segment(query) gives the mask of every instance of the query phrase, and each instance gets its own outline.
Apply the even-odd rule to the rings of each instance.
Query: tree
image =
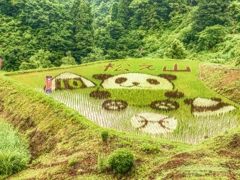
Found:
[[[22,62],[19,68],[21,70],[22,70],[37,69],[38,67],[38,63],[33,61],[34,62]]]
[[[68,51],[67,53],[66,51],[66,56],[61,59],[61,64],[64,65],[76,65],[76,63],[75,58],[72,57],[71,52],[72,51]]]
[[[165,0],[156,1],[152,0],[133,0],[129,6],[129,7],[131,11],[131,15],[130,20],[131,28],[135,29],[140,28],[146,30],[152,29],[153,30],[158,30],[160,27],[161,22],[166,21],[169,19],[170,8],[168,2]]]
[[[83,58],[82,61],[82,63],[86,63],[93,62],[100,60],[104,60],[105,59],[103,54],[103,50],[99,48],[94,47],[92,52],[88,54],[88,56]]]
[[[30,53],[23,48],[25,47],[17,46],[11,46],[13,47],[3,48],[5,49],[0,49],[0,53],[3,60],[3,64],[2,69],[8,71],[14,71],[19,70],[19,67],[22,62],[26,60],[27,54]]]
[[[11,11],[12,7],[11,1],[7,0],[0,0],[0,14],[2,14],[11,15]]]
[[[235,1],[231,3],[228,8],[228,14],[229,16],[230,24],[232,27],[232,33],[235,34],[239,32],[240,28],[240,3],[236,1]]]
[[[107,26],[107,30],[109,33],[112,39],[118,40],[121,36],[122,35],[124,30],[123,26],[119,23],[115,21],[110,22]]]
[[[41,49],[32,56],[30,57],[29,62],[22,62],[20,66],[20,69],[23,70],[31,69],[42,68],[48,68],[53,67],[53,66],[50,60],[52,56],[52,53],[48,52],[50,51],[45,51]]]
[[[111,21],[116,21],[117,20],[118,10],[118,3],[114,2],[116,3],[113,3],[111,11]]]
[[[229,0],[199,0],[198,7],[196,11],[194,12],[192,20],[193,20],[193,24],[192,25],[193,31],[197,32],[201,32],[203,30],[208,26],[211,26],[219,24],[219,25],[223,25],[228,22],[228,18],[225,12],[230,2]]]
[[[73,19],[73,27],[74,39],[76,47],[76,48],[72,50],[73,56],[73,57],[78,58],[80,62],[82,57],[86,57],[88,53],[92,52],[93,44],[94,40],[93,35],[93,25],[92,27],[93,19],[93,15],[91,11],[91,7],[89,3],[88,3],[83,0],[75,0],[73,6],[71,10],[71,14]]]
[[[131,1],[127,0],[119,0],[118,7],[117,21],[126,29],[127,29],[129,23],[130,13],[129,9],[129,5]]]
[[[13,17],[2,15],[0,18],[1,23],[0,30],[0,53],[3,59],[4,59],[3,64],[3,69],[8,71],[19,70],[19,65],[24,61],[28,59],[31,55],[31,32],[30,34],[31,29],[29,27],[21,25],[21,22]]]
[[[27,0],[21,2],[16,5],[19,9],[19,15],[18,15],[21,20],[23,24],[31,26],[32,28],[43,27],[48,26],[50,22],[49,15],[49,11],[44,10],[49,8],[46,8],[48,7],[43,8],[43,5],[46,6],[48,5],[46,4],[42,4],[41,5],[39,1],[31,1]]]
[[[203,30],[203,31],[199,33],[198,44],[198,50],[207,50],[212,48],[213,47],[218,43],[222,42],[223,41],[225,36],[228,34],[228,30],[223,26],[219,25],[213,25],[215,26],[207,27]]]
[[[8,1],[7,5],[4,0],[0,0],[0,4],[5,8],[8,6],[13,10],[11,14],[7,12],[7,15],[1,15],[0,18],[1,24],[0,29],[0,33],[1,39],[0,41],[2,56],[5,56],[4,60],[5,66],[8,70],[17,70],[20,68],[15,65],[21,66],[22,62],[25,68],[29,65],[29,59],[34,53],[40,49],[42,49],[45,51],[50,51],[55,56],[51,56],[50,62],[60,66],[60,59],[64,56],[64,52],[72,49],[75,45],[73,39],[72,24],[70,21],[70,17],[69,15],[62,5],[58,4],[57,1],[40,0],[36,1],[24,0],[20,0]],[[15,55],[12,53],[13,49],[21,49]],[[35,68],[31,66],[27,68]],[[0,9],[3,7],[1,5]]]
[[[183,59],[185,58],[187,54],[182,42],[177,39],[175,39],[167,50],[165,54],[166,57],[173,59]]]

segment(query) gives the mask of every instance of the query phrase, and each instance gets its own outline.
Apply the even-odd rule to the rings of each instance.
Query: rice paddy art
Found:
[[[120,111],[126,108],[127,106],[127,102],[126,102],[122,100],[107,100],[103,102],[102,106],[105,110],[116,111]]]
[[[63,72],[52,79],[52,90],[58,90],[75,89],[91,87],[95,87],[95,84],[91,81],[79,75],[69,72]]]
[[[177,125],[177,120],[172,117],[161,114],[151,113],[148,112],[144,113],[140,113],[135,115],[131,118],[131,122],[134,127],[143,131],[147,133],[154,134],[164,133],[168,132],[172,132],[176,129]]]
[[[101,75],[95,75],[92,77],[99,78],[101,81],[102,79],[101,86],[104,88],[130,88],[149,89],[157,89],[172,90],[174,87],[174,85],[169,81],[173,79],[167,78],[170,76],[164,75],[154,76],[154,75],[139,73],[127,73],[125,74],[121,74],[114,76],[109,75],[105,74]]]
[[[201,89],[197,97],[189,94],[191,87],[195,88],[195,81],[199,81],[190,73],[194,72],[190,66],[179,66],[175,63],[171,71],[171,66],[165,67],[159,72],[155,64],[138,64],[138,72],[132,72],[133,65],[130,63],[107,63],[98,74],[94,73],[87,77],[82,74],[66,72],[57,75],[53,78],[54,90],[51,96],[82,114],[97,124],[103,127],[117,129],[115,130],[141,135],[149,135],[156,138],[164,138],[191,143],[195,143],[200,141],[215,134],[231,128],[239,124],[237,118],[231,113],[238,109],[235,106],[225,102],[220,98],[202,96]],[[184,80],[189,75],[188,84],[183,84]]]
[[[166,100],[158,100],[153,102],[150,104],[151,109],[152,108],[158,110],[163,110],[168,111],[175,110],[179,108],[179,106],[178,102],[174,101]]]
[[[219,115],[227,113],[236,109],[235,107],[226,103],[222,103],[221,100],[222,99],[214,98],[202,98],[198,97],[194,99],[186,99],[184,103],[191,104],[191,111],[194,116],[204,116],[202,117],[210,116]]]

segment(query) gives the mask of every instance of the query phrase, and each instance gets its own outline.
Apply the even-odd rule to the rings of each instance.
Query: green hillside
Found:
[[[108,61],[69,67],[32,71],[15,72],[5,74],[1,73],[1,87],[0,91],[1,103],[1,117],[15,126],[23,134],[28,138],[32,157],[29,168],[7,179],[157,179],[236,179],[240,178],[239,167],[239,110],[240,106],[239,101],[233,100],[220,91],[221,95],[210,89],[201,80],[205,81],[202,68],[206,70],[210,67],[221,67],[225,73],[224,66],[211,65],[195,61],[189,61],[138,59],[126,59],[128,60]],[[122,175],[114,173],[107,165],[104,169],[102,165],[113,151],[120,148],[126,148],[132,151],[136,160],[130,171]],[[48,95],[44,92],[46,76],[52,76],[54,91]],[[102,141],[101,134],[106,129],[109,134],[107,141]],[[135,86],[125,84],[133,77]],[[109,106],[104,106],[104,101],[112,100]],[[142,125],[139,117],[149,123]],[[119,99],[127,104],[117,104]],[[238,81],[237,76],[235,85],[239,88]],[[209,78],[214,77],[214,73],[209,74]]]
[[[58,180],[95,180],[108,179],[157,180],[182,179],[186,180],[203,179],[240,179],[240,125],[240,0],[234,0],[65,0],[0,0],[0,126],[0,179],[21,180],[45,179]]]
[[[80,64],[102,60],[106,60],[130,58],[143,58],[186,59],[207,61],[224,64],[231,64],[239,67],[239,47],[240,40],[239,35],[240,5],[239,0],[229,1],[231,0],[158,0],[157,2],[153,0],[67,0],[63,1],[57,0],[41,0],[37,1],[27,0],[16,0],[12,1],[2,0],[0,3],[0,19],[1,23],[0,32],[1,39],[0,44],[0,56],[3,60],[3,64],[2,68],[7,71],[48,68],[69,65]]]

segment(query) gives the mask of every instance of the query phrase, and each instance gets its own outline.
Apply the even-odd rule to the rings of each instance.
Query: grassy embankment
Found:
[[[98,170],[98,157],[101,156],[107,157],[114,149],[124,147],[131,149],[135,155],[136,161],[133,170],[123,177],[130,179],[195,179],[200,178],[204,179],[229,178],[229,177],[240,178],[239,165],[239,128],[234,128],[220,135],[193,146],[188,144],[169,140],[158,139],[154,139],[148,136],[134,135],[118,132],[114,130],[109,130],[110,134],[110,138],[107,143],[103,143],[100,136],[101,128],[70,108],[32,88],[43,88],[45,81],[45,76],[50,75],[55,76],[62,72],[67,71],[82,75],[99,84],[97,80],[92,78],[93,72],[104,73],[104,63],[97,63],[87,66],[81,66],[68,69],[60,69],[38,72],[27,73],[11,76],[12,80],[7,77],[0,77],[1,85],[0,91],[1,105],[4,107],[1,113],[1,116],[20,130],[29,139],[32,155],[32,159],[30,167],[21,173],[9,178],[10,179],[27,179],[31,178],[48,179],[116,179],[120,175],[115,175],[109,170],[99,173]],[[239,105],[208,90],[197,78],[197,69],[199,64],[194,62],[181,61],[178,68],[185,68],[187,64],[192,70],[190,77],[187,73],[179,72],[171,72],[171,74],[177,74],[177,80],[173,81],[178,90],[184,93],[185,97],[192,98],[200,96],[209,97],[221,97],[223,101],[234,105],[239,108]],[[170,114],[180,118],[174,137],[186,133],[183,131],[191,128],[187,125],[192,117],[189,111],[190,107],[182,103],[184,99],[179,99],[180,107],[177,111],[182,113],[171,112]],[[147,69],[140,72],[150,73],[156,75],[162,73],[162,69],[165,64],[169,68],[173,68],[174,61],[143,61],[139,60],[131,60],[131,71],[139,72],[139,63],[151,63],[156,70],[150,72]],[[113,96],[117,98],[122,97],[121,91],[113,91]],[[239,122],[239,111],[230,113]],[[138,101],[134,101],[131,105],[139,107]],[[91,92],[89,89],[79,90],[85,93]],[[109,71],[106,73],[117,74],[121,72]],[[133,92],[133,97],[140,93],[144,91]],[[149,96],[142,102],[149,102]],[[124,63],[129,61],[119,61],[118,64]],[[205,125],[211,126],[207,121]],[[196,131],[198,124],[195,124]],[[150,90],[150,95],[154,92]],[[219,120],[223,120],[224,116]],[[167,138],[171,139],[171,135]],[[126,97],[127,102],[129,97]]]

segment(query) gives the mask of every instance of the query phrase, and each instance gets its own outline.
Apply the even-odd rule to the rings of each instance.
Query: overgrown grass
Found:
[[[16,173],[22,170],[27,168],[30,160],[30,153],[28,149],[28,143],[24,137],[22,136],[9,124],[0,120],[0,179],[4,179],[5,177]]]

